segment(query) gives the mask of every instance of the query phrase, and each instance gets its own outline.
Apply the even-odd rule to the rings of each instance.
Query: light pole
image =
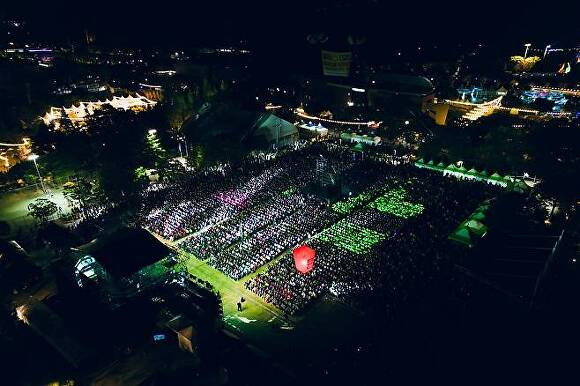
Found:
[[[35,154],[30,154],[32,155],[28,156],[28,160],[29,160],[33,161],[36,170],[40,181],[41,187],[43,192],[46,193],[46,190],[44,186],[43,180],[39,171],[38,166],[36,161],[39,157],[39,156]]]
[[[551,45],[547,45],[545,48],[543,58],[545,58],[547,54],[549,49],[551,48]]]
[[[526,43],[524,46],[526,47],[524,55],[524,58],[526,58],[528,53],[528,51],[531,45],[531,43]]]

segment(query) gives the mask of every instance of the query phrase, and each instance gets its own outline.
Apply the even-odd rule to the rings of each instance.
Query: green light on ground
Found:
[[[407,219],[421,214],[424,209],[423,205],[412,203],[405,201],[407,193],[404,188],[398,188],[390,191],[379,197],[368,205],[369,206],[382,212],[388,213],[397,217]]]
[[[379,242],[384,239],[384,235],[372,230],[356,224],[351,223],[343,219],[329,228],[326,229],[317,236],[320,240],[331,243],[338,247],[357,254],[361,254],[369,252],[372,247]]]
[[[361,206],[372,197],[370,192],[364,192],[354,196],[342,201],[337,202],[332,205],[332,209],[336,212],[342,214],[347,214],[357,207]]]

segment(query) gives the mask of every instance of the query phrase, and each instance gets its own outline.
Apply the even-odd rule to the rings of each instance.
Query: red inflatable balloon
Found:
[[[311,248],[307,245],[303,245],[298,247],[293,250],[293,255],[295,263],[296,268],[299,272],[304,273],[308,273],[313,269],[314,259],[316,254],[315,250]]]

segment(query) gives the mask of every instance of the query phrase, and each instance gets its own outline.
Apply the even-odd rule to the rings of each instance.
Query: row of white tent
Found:
[[[117,110],[123,110],[123,111],[147,108],[155,106],[157,102],[149,99],[139,94],[135,96],[130,95],[126,96],[113,96],[112,99],[107,99],[103,101],[91,101],[87,102],[83,101],[77,106],[73,105],[69,107],[51,107],[49,111],[43,116],[41,118],[46,125],[50,125],[53,121],[61,119],[68,119],[73,121],[78,120],[83,120],[87,117],[94,114],[96,110],[100,110],[104,105],[108,105]]]

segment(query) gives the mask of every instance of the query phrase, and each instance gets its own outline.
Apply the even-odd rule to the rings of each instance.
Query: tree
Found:
[[[103,193],[97,181],[93,181],[86,179],[81,179],[72,184],[64,188],[64,195],[70,199],[79,202],[83,206],[90,203],[101,202],[103,199]]]
[[[529,71],[533,68],[535,64],[541,60],[539,57],[535,56],[527,57],[525,58],[521,56],[512,56],[510,61],[514,62],[514,70],[517,72],[525,72]]]
[[[147,151],[149,155],[152,160],[155,167],[159,167],[166,161],[167,157],[167,151],[164,149],[158,136],[156,130],[149,130],[146,138],[147,144]]]
[[[33,217],[38,221],[42,223],[46,222],[50,216],[57,212],[59,208],[56,203],[44,198],[37,198],[36,200],[28,205],[29,215]]]

